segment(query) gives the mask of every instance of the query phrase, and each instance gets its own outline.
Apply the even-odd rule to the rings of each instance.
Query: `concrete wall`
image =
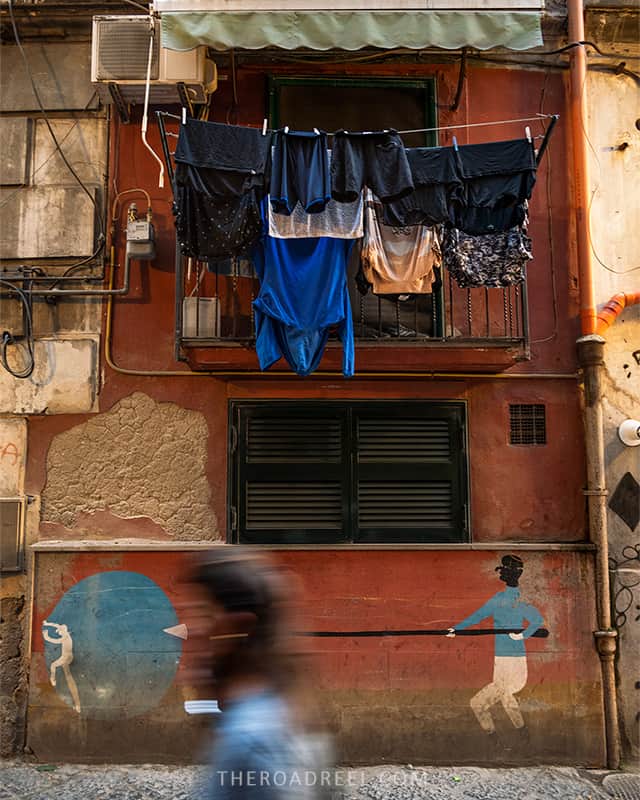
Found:
[[[639,717],[640,711],[640,678],[637,655],[640,650],[640,619],[638,615],[640,594],[640,447],[624,447],[617,434],[617,428],[626,418],[640,419],[640,304],[626,309],[605,335],[605,422],[604,435],[609,501],[608,521],[611,556],[618,566],[613,576],[613,589],[620,639],[618,666],[619,698],[623,721],[623,738],[627,759],[636,765],[640,763]],[[616,292],[637,292],[640,288],[640,193],[638,189],[638,175],[640,171],[640,107],[637,84],[628,77],[592,72],[587,83],[590,108],[589,133],[592,144],[591,159],[593,198],[591,218],[595,263],[597,304],[601,306]],[[614,512],[612,505],[624,513]]]
[[[71,174],[56,150],[41,113],[17,46],[3,44],[1,56],[0,100],[4,116],[0,120],[0,139],[4,143],[0,175],[0,253],[3,269],[10,270],[23,266],[44,269],[50,274],[59,275],[76,261],[94,253],[98,235],[97,214],[90,199]],[[0,367],[0,498],[24,498],[29,415],[88,413],[96,408],[99,377],[98,360],[101,302],[61,300],[51,303],[34,299],[33,320],[35,369],[28,379],[17,379]],[[51,116],[51,125],[67,159],[96,202],[99,216],[103,213],[105,176],[107,171],[107,122],[105,112],[99,109],[89,78],[89,44],[25,44],[25,51],[45,109]],[[0,595],[0,752],[4,757],[22,749],[24,743],[27,682],[25,663],[29,655],[28,639],[30,575],[7,575],[2,576]],[[0,298],[1,328],[18,337],[24,333],[22,308],[16,299]],[[40,522],[39,498],[34,496],[26,515],[26,571],[31,573],[30,545],[37,536]],[[23,345],[8,347],[8,363],[17,370],[26,363]]]
[[[2,77],[0,83],[0,99],[5,116],[0,121],[0,132],[9,156],[0,173],[0,253],[5,271],[21,267],[37,267],[57,276],[76,261],[88,257],[95,251],[100,228],[98,217],[103,215],[105,178],[107,170],[107,124],[105,112],[99,109],[89,80],[90,46],[83,44],[27,44],[25,52],[52,129],[67,160],[85,188],[79,185],[60,156],[38,107],[23,60],[16,46],[2,45]],[[16,379],[0,369],[0,413],[64,413],[92,411],[97,393],[98,365],[97,355],[101,308],[100,301],[60,299],[50,303],[35,299],[33,311],[33,332],[36,339],[34,375],[25,380]],[[3,327],[19,337],[23,332],[22,308],[17,299],[1,302]],[[15,367],[25,363],[22,347],[9,347],[9,362]],[[93,266],[94,274],[99,274],[101,260]],[[78,274],[91,274],[91,265]],[[97,212],[89,196],[95,199]]]

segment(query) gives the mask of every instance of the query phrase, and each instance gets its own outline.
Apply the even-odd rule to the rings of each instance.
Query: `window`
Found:
[[[419,80],[406,79],[318,77],[271,77],[269,79],[269,109],[271,126],[275,128],[286,125],[299,130],[312,130],[314,126],[330,132],[340,129],[356,131],[385,129],[391,127],[397,130],[412,130],[437,127],[435,79],[431,77]],[[436,132],[405,134],[402,139],[408,147],[433,146],[437,144]]]
[[[270,543],[467,542],[467,477],[464,404],[404,401],[371,402],[361,401],[345,402],[286,401],[257,403],[233,402],[231,408],[230,501],[229,541],[245,543]]]

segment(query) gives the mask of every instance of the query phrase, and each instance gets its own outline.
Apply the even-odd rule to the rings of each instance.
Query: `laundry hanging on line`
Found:
[[[346,279],[346,264],[352,240],[363,237],[363,273],[376,295],[430,293],[434,267],[441,262],[461,287],[513,285],[524,280],[526,262],[531,258],[531,243],[526,232],[526,208],[536,179],[536,158],[530,138],[470,145],[406,149],[396,131],[354,132],[338,131],[333,137],[333,149],[327,153],[327,135],[320,130],[263,132],[258,129],[188,119],[181,127],[175,155],[174,212],[181,253],[216,264],[240,256],[252,258],[261,286],[255,305],[258,356],[264,370],[283,355],[294,371],[304,376],[316,369],[333,325],[344,345],[344,374],[353,373],[353,331]],[[371,196],[362,224],[363,189]]]
[[[365,233],[361,255],[362,271],[364,277],[371,286],[374,293],[382,295],[395,294],[424,294],[431,293],[434,279],[434,266],[439,266],[441,259],[437,234],[434,229],[421,226],[387,226],[382,221],[382,206],[367,188],[365,203]]]
[[[201,258],[217,258],[248,253],[258,237],[259,200],[270,191],[273,214],[291,215],[299,205],[304,213],[322,213],[329,201],[328,178],[331,174],[331,195],[336,202],[354,201],[366,185],[384,205],[384,223],[391,225],[445,225],[473,235],[502,231],[522,224],[525,215],[524,202],[530,198],[536,175],[536,163],[532,140],[522,139],[454,147],[404,149],[399,135],[391,131],[358,133],[336,132],[330,165],[326,150],[326,133],[281,131],[264,134],[258,129],[188,119],[181,127],[176,152],[176,221],[182,253]]]
[[[256,326],[256,347],[261,369],[266,370],[283,356],[297,375],[307,376],[318,367],[332,328],[334,328],[343,346],[343,374],[347,377],[354,374],[354,339],[352,318],[347,283],[347,264],[353,243],[352,239],[322,237],[308,238],[278,238],[268,235],[268,212],[264,201],[263,208],[264,231],[261,241],[254,249],[252,256],[260,284],[260,292],[254,303]]]

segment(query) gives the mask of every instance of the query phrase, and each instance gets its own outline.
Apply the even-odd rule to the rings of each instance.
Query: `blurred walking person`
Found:
[[[211,757],[209,786],[201,797],[213,800],[314,800],[323,796],[329,774],[316,739],[306,730],[299,707],[294,698],[299,679],[289,617],[292,588],[284,573],[267,560],[233,547],[212,551],[199,559],[195,570],[193,591],[198,597],[188,621],[189,639],[197,638],[194,675],[213,690],[222,714],[218,717]]]

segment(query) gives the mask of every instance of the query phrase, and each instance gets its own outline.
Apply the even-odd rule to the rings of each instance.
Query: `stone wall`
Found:
[[[99,106],[90,80],[90,46],[86,44],[28,44],[23,48],[53,130],[69,164],[86,187],[81,187],[59,154],[40,111],[24,62],[16,45],[2,45],[0,97],[4,116],[0,120],[0,138],[4,143],[0,182],[0,251],[5,278],[19,268],[37,268],[56,276],[97,250],[107,168],[107,118]],[[28,433],[28,415],[92,412],[96,408],[99,378],[98,357],[101,316],[101,300],[56,299],[53,303],[37,298],[33,300],[34,371],[27,379],[18,379],[0,366],[0,497],[22,501],[26,519],[23,526],[26,546],[37,537],[40,523],[38,496],[25,500],[25,473]],[[3,573],[0,592],[0,754],[7,757],[22,749],[25,737],[31,554],[27,546],[22,573]],[[1,330],[20,338],[25,332],[22,306],[17,299],[0,298]],[[20,369],[26,361],[23,342],[8,347],[9,366]],[[75,274],[100,274],[102,263],[100,258]]]
[[[617,434],[618,427],[626,419],[640,417],[640,304],[626,309],[605,334],[604,436],[609,502],[608,521],[610,554],[617,567],[612,574],[612,589],[619,633],[618,676],[624,747],[627,761],[637,765],[640,760],[638,717],[640,710],[640,677],[637,655],[640,650],[640,620],[637,613],[640,603],[640,447],[624,447]],[[596,300],[599,308],[618,292],[637,292],[640,287],[640,194],[637,187],[637,176],[640,169],[640,112],[635,81],[628,76],[590,73],[588,90],[590,105],[591,170],[593,195],[591,216],[596,282]]]

